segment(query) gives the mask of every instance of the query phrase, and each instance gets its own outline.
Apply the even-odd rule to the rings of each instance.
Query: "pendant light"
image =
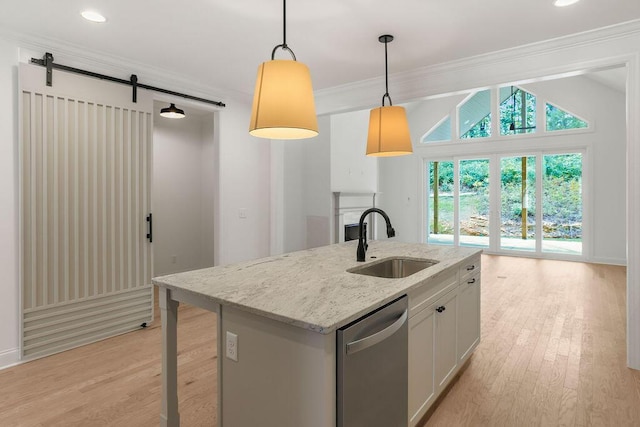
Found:
[[[271,56],[271,60],[263,63],[259,66],[256,81],[249,132],[253,136],[272,139],[300,139],[313,137],[318,135],[318,129],[311,78],[309,68],[304,64],[297,61],[294,53],[286,43],[286,0],[283,0],[283,43],[274,47]],[[291,54],[292,60],[274,60],[275,52],[279,47]]]
[[[413,153],[412,145],[405,108],[400,106],[392,106],[392,102],[388,90],[388,71],[387,44],[395,38],[391,35],[383,35],[378,38],[379,42],[384,43],[385,47],[385,77],[386,91],[382,98],[382,106],[371,110],[367,143],[366,155],[382,157],[407,155]],[[385,106],[385,97],[389,102],[389,106]]]
[[[166,118],[177,119],[184,118],[185,114],[183,110],[176,107],[174,103],[171,103],[169,107],[162,108],[160,114],[161,116]]]

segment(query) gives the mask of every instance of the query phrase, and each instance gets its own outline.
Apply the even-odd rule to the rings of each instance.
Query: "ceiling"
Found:
[[[389,47],[389,73],[400,72],[584,31],[640,18],[640,0],[585,0],[565,8],[554,7],[551,0],[407,0],[396,2],[377,0],[290,0],[287,5],[287,42],[299,60],[310,67],[315,90],[327,88],[384,75],[384,48],[377,38],[386,32],[396,37]],[[132,74],[138,63],[181,76],[199,85],[229,93],[252,94],[258,64],[269,59],[273,48],[282,42],[282,2],[278,0],[67,0],[63,2],[48,0],[13,0],[4,4],[0,16],[0,29],[25,38],[49,40],[55,44],[68,45],[96,54],[107,54],[132,63]],[[109,19],[105,24],[89,23],[79,15],[85,9],[97,9]],[[276,58],[288,59],[286,52],[278,51]]]

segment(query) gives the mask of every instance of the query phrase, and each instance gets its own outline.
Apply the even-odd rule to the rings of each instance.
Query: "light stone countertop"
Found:
[[[357,241],[342,243],[234,264],[191,271],[153,278],[153,283],[158,286],[193,293],[202,298],[207,298],[224,306],[232,306],[245,311],[324,334],[330,333],[419,286],[426,280],[442,275],[450,267],[459,267],[465,259],[480,253],[479,249],[404,243],[385,240],[369,242],[366,262],[356,262]],[[345,270],[368,264],[392,256],[434,259],[440,263],[402,279],[386,279],[350,273]]]

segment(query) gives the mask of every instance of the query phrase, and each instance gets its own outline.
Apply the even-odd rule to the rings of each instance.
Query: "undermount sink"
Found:
[[[435,260],[410,258],[402,257],[392,257],[360,267],[356,267],[346,271],[351,273],[391,279],[404,278],[439,263]]]

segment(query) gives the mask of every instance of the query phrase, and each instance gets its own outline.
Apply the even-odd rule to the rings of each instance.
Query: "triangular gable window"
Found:
[[[451,139],[451,120],[449,115],[437,125],[433,128],[422,138],[422,142],[425,143],[433,142],[450,141]]]
[[[499,112],[500,114],[500,135],[510,135],[535,132],[536,128],[536,97],[533,95],[515,86],[501,87],[499,92],[500,100]]]
[[[546,106],[546,130],[551,131],[566,130],[571,129],[588,128],[588,123],[572,114],[551,104],[547,103]]]
[[[462,139],[491,137],[491,92],[489,89],[477,92],[458,108],[459,124],[459,132],[461,140]]]

